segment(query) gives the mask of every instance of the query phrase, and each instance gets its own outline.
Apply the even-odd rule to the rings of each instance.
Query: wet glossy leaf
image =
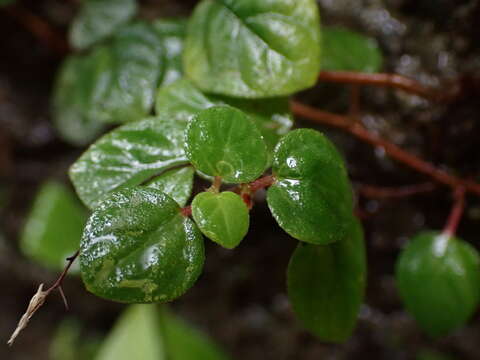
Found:
[[[161,321],[163,328],[165,347],[170,360],[228,360],[229,358],[222,350],[202,333],[179,318],[167,311],[163,311],[161,317]]]
[[[83,0],[81,10],[72,23],[69,35],[70,42],[73,47],[79,49],[84,49],[114,33],[120,26],[128,21],[135,13],[137,8],[135,0]]]
[[[295,312],[304,326],[323,341],[336,342],[344,342],[351,334],[355,326],[360,306],[363,300],[366,278],[366,269],[365,248],[361,226],[355,219],[346,238],[333,244],[323,246],[300,243],[292,256],[288,268],[287,277],[288,295]]]
[[[322,245],[343,239],[347,234],[348,227],[351,221],[353,204],[352,193],[343,160],[331,142],[323,135],[317,131],[306,129],[299,129],[289,133],[280,141],[275,150],[273,165],[273,172],[277,182],[268,189],[267,199],[270,210],[280,226],[293,237],[299,240]]]
[[[477,251],[467,243],[460,239],[449,237],[443,234],[432,232],[424,232],[413,238],[402,253],[398,261],[396,271],[397,284],[402,298],[408,311],[413,315],[423,329],[431,336],[439,336],[444,335],[466,323],[478,306],[480,298],[480,258]]]
[[[131,360],[135,359],[148,360],[165,360],[166,356],[160,327],[157,320],[158,316],[155,306],[151,305],[134,305],[129,307],[121,316],[108,336],[95,360]]]
[[[43,265],[55,270],[60,270],[64,268],[66,264],[66,258],[72,255],[78,250],[83,230],[87,217],[86,212],[74,195],[68,188],[61,184],[53,181],[51,181],[42,185],[36,197],[33,205],[25,224],[20,244],[23,253]]]
[[[158,19],[152,23],[153,27],[161,36],[165,52],[165,64],[164,73],[161,81],[160,86],[165,86],[181,78],[183,73],[182,56],[187,23],[185,19],[180,18],[176,19]]]
[[[88,56],[69,56],[62,66],[59,72],[54,89],[52,106],[54,122],[56,128],[61,138],[66,141],[74,145],[80,146],[88,144],[98,136],[106,126],[96,118],[92,106],[96,99],[101,97],[101,88],[95,85],[102,82],[103,74],[107,71],[108,63],[108,54],[105,48],[101,48]]]
[[[92,145],[70,168],[70,177],[79,196],[86,205],[92,208],[108,193],[117,189],[140,184],[154,176],[174,166],[188,162],[184,151],[184,137],[183,126],[171,122],[167,123],[159,121],[154,118],[150,118],[122,126],[105,135]]]
[[[192,193],[194,173],[194,169],[191,167],[184,167],[182,168],[170,170],[155,178],[147,183],[146,186],[160,191],[170,196],[181,206],[185,206]]]
[[[292,128],[293,122],[287,98],[274,98],[258,100],[252,100],[238,99],[208,94],[204,94],[187,79],[182,79],[168,86],[161,88],[157,94],[155,107],[158,116],[165,120],[182,122],[187,123],[195,115],[202,110],[218,105],[229,105],[238,108],[247,114],[255,123],[261,132],[270,151],[274,148],[281,136],[285,135]]]
[[[324,27],[322,30],[322,69],[330,71],[347,71],[370,72],[376,72],[380,71],[382,64],[382,54],[375,39],[367,37],[362,35],[345,29],[332,27]]]
[[[225,182],[234,183],[242,183],[254,180],[264,172],[267,165],[268,158],[266,145],[260,132],[254,123],[246,114],[239,110],[228,106],[217,106],[201,111],[191,120],[186,131],[186,153],[193,166],[207,175],[214,176],[220,176]]]
[[[249,224],[249,211],[246,205],[240,196],[232,192],[225,191],[221,193],[203,192],[198,194],[194,199],[192,203],[192,213],[193,217],[203,234],[215,242],[226,248],[231,249],[237,246],[248,232]]]
[[[89,219],[81,243],[80,263],[82,278],[88,290],[98,296],[115,301],[133,303],[165,302],[177,298],[192,286],[202,270],[204,258],[204,249],[202,235],[193,221],[181,215],[180,208],[176,202],[167,195],[154,189],[144,188],[131,188],[114,192],[98,205]]]
[[[233,0],[203,0],[196,8],[189,23],[183,60],[186,74],[204,91],[238,97],[257,98],[288,95],[314,85],[320,68],[320,31],[317,5],[314,0],[276,0],[272,1],[258,0],[237,1]]]

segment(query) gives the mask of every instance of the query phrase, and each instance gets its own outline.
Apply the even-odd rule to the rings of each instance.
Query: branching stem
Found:
[[[371,133],[359,123],[354,123],[348,116],[344,116],[322,111],[292,100],[291,105],[292,112],[299,116],[319,124],[326,125],[340,129],[353,135],[359,139],[373,146],[381,148],[393,159],[429,177],[436,182],[450,187],[455,189],[461,185],[465,187],[466,191],[480,196],[480,184],[470,180],[460,178],[450,174],[442,170],[412,154],[402,149],[398,146],[378,136]]]
[[[22,316],[19,321],[16,328],[7,343],[10,347],[14,342],[16,338],[22,330],[26,328],[30,319],[36,312],[44,303],[49,294],[53,291],[57,289],[59,290],[65,305],[68,310],[68,306],[65,295],[62,288],[62,283],[74,261],[79,255],[80,250],[76,250],[78,251],[72,256],[66,259],[68,262],[65,268],[60,275],[53,285],[48,288],[47,290],[43,291],[43,284],[40,285],[37,291],[31,299],[28,306],[26,312]]]
[[[460,90],[459,86],[453,86],[447,87],[451,90],[448,93],[443,90],[427,87],[412,79],[398,74],[386,73],[367,73],[343,71],[322,71],[317,78],[321,81],[336,83],[367,85],[395,88],[413,94],[423,97],[431,101],[443,103],[452,101],[454,99],[458,96]]]
[[[434,183],[430,182],[426,182],[424,183],[404,186],[398,187],[381,187],[369,185],[364,184],[357,186],[358,193],[365,197],[375,199],[398,198],[406,197],[422,193],[433,191],[436,187]]]

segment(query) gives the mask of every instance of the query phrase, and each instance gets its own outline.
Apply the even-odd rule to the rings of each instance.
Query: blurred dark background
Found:
[[[250,234],[235,251],[226,251],[208,241],[205,271],[196,285],[172,306],[174,310],[213,337],[235,359],[263,360],[312,359],[415,359],[425,349],[439,352],[453,359],[480,359],[480,313],[468,325],[445,339],[432,340],[421,333],[411,317],[404,312],[395,287],[393,274],[396,257],[408,238],[423,228],[441,229],[448,215],[451,199],[450,190],[441,186],[429,193],[401,199],[375,200],[359,197],[359,207],[363,210],[369,265],[368,290],[358,326],[352,338],[345,345],[330,345],[320,342],[303,330],[290,309],[285,292],[285,269],[296,242],[278,228],[263,201],[259,201],[253,210]],[[38,284],[52,282],[58,274],[46,270],[24,258],[17,247],[18,236],[39,185],[47,179],[58,179],[67,183],[66,170],[82,151],[61,141],[52,126],[49,109],[50,95],[55,75],[64,56],[35,37],[23,23],[25,14],[34,14],[48,23],[61,38],[79,7],[77,0],[19,0],[15,12],[0,8],[0,198],[0,341],[5,343]],[[427,85],[440,85],[446,80],[460,77],[475,78],[480,68],[480,2],[473,0],[319,0],[323,24],[344,26],[377,39],[385,55],[384,70],[410,76]],[[419,98],[395,91],[368,87],[361,90],[362,121],[370,130],[454,173],[480,179],[480,105],[478,93],[472,92],[450,105],[435,105]],[[397,186],[419,183],[428,179],[386,158],[384,154],[343,133],[321,127],[344,152],[354,184]],[[66,315],[60,295],[50,297],[12,349],[0,344],[0,359],[48,359],[48,347],[58,324]],[[79,278],[70,277],[63,286],[71,304],[69,315],[82,320],[86,333],[102,334],[108,331],[123,306],[100,299],[86,292]],[[300,100],[331,111],[343,112],[347,110],[348,93],[345,86],[320,85],[297,96]],[[147,18],[189,15],[197,1],[141,0],[141,16]],[[459,236],[478,246],[480,225],[480,200],[469,196],[467,210],[459,229]],[[304,127],[312,124],[298,120],[297,126]]]

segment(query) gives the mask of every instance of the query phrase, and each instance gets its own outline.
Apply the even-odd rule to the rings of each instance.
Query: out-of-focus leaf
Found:
[[[347,237],[333,244],[323,246],[300,243],[292,256],[289,264],[287,277],[288,295],[295,312],[305,327],[322,340],[332,342],[344,342],[351,334],[357,321],[358,312],[363,299],[366,279],[366,269],[365,248],[361,226],[358,221],[354,220]]]
[[[136,0],[83,0],[80,11],[72,23],[70,30],[69,37],[70,42],[73,47],[79,49],[84,49],[111,35],[122,25],[135,15],[137,9]]]
[[[322,27],[322,70],[335,71],[377,72],[381,69],[382,63],[382,54],[375,39],[367,37],[362,35],[345,29],[332,27]]]
[[[442,336],[466,323],[478,306],[480,299],[480,257],[477,251],[467,243],[460,239],[443,234],[432,232],[426,232],[420,234],[412,239],[400,256],[397,264],[396,273],[397,284],[402,298],[408,311],[415,317],[422,329],[432,336]]]
[[[84,226],[87,218],[86,212],[71,191],[63,185],[53,181],[44,184],[39,191],[36,197],[30,213],[26,221],[20,243],[22,252],[41,264],[55,270],[60,270],[64,268],[66,264],[66,258],[72,255],[78,250]],[[75,271],[75,267],[71,270]]]
[[[166,310],[163,310],[161,314],[161,321],[163,328],[165,347],[169,360],[229,360],[229,357],[215,344],[202,333]]]
[[[186,19],[180,18],[175,19],[157,19],[152,24],[154,28],[161,36],[165,51],[165,67],[163,76],[161,81],[160,86],[165,86],[181,78],[183,74],[182,56],[187,23]]]
[[[60,323],[56,330],[49,348],[49,360],[77,360],[94,359],[99,349],[101,337],[89,334],[86,336],[82,332],[81,325],[75,318],[68,317]]]
[[[202,271],[204,259],[204,248],[203,237],[194,222],[181,214],[179,205],[169,196],[154,189],[143,187],[122,189],[111,194],[104,199],[93,212],[87,223],[81,242],[80,263],[82,277],[87,289],[96,295],[114,301],[130,303],[146,303],[170,301],[182,295],[193,285]]]
[[[167,359],[165,353],[164,343],[158,321],[158,315],[154,305],[133,305],[128,307],[118,320],[94,360],[163,360]]]
[[[260,98],[289,95],[314,85],[320,68],[320,25],[317,5],[315,0],[278,0],[274,1],[256,0],[239,1],[235,0],[203,0],[198,5],[189,21],[183,61],[186,75],[203,91],[238,97]]]
[[[81,56],[73,55],[68,57],[63,64],[59,72],[54,89],[53,100],[53,117],[55,126],[62,139],[74,145],[79,146],[86,145],[96,138],[102,131],[106,125],[97,119],[92,108],[93,103],[102,96],[101,92],[102,88],[95,85],[101,83],[108,66],[108,53],[105,48],[101,48],[88,56]]]
[[[84,55],[75,55],[68,58],[62,67],[54,89],[53,100],[53,109],[55,125],[63,139],[77,145],[84,145],[90,143],[104,127],[104,123],[120,123],[140,120],[149,113],[154,101],[154,95],[158,82],[162,77],[164,62],[164,47],[161,37],[150,24],[138,22],[127,26],[118,31],[109,44],[96,47],[90,52]]]

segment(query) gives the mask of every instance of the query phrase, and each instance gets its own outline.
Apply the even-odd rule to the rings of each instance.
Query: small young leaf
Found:
[[[100,41],[114,33],[116,29],[129,20],[135,13],[137,8],[135,0],[83,0],[82,6],[80,12],[72,23],[69,35],[70,42],[73,47],[79,49],[84,49]]]
[[[204,247],[202,235],[193,221],[181,215],[180,208],[173,199],[155,189],[143,188],[130,188],[115,192],[103,200],[89,218],[81,243],[80,262],[82,278],[88,290],[98,296],[115,301],[133,303],[167,302],[178,297],[191,287],[198,277],[202,269],[204,260]]]
[[[382,54],[375,40],[354,32],[349,31],[345,29],[330,27],[322,27],[322,69],[329,71],[347,71],[370,72],[377,72],[381,69],[382,63]]]
[[[131,360],[135,359],[148,360],[165,360],[166,356],[160,328],[157,318],[158,316],[155,306],[151,305],[134,305],[127,308],[116,323],[114,327],[103,344],[98,355],[94,360]]]
[[[285,135],[291,128],[293,124],[293,120],[289,108],[288,99],[283,97],[258,100],[249,100],[232,98],[203,93],[197,88],[188,79],[182,79],[168,86],[160,88],[156,98],[155,108],[158,116],[165,120],[182,122],[187,123],[195,115],[202,110],[218,105],[229,105],[238,108],[247,114],[255,123],[262,134],[270,152],[274,149],[281,136]]]
[[[332,342],[343,342],[351,335],[356,323],[359,309],[363,299],[366,279],[366,269],[365,248],[361,226],[357,220],[353,220],[347,237],[333,244],[323,246],[300,243],[292,256],[288,267],[287,278],[288,295],[295,312],[305,327],[322,340]]]
[[[163,326],[164,341],[167,354],[170,360],[229,360],[228,356],[224,354],[222,350],[202,333],[168,311],[163,311],[161,317],[161,322]]]
[[[237,246],[248,232],[249,224],[249,212],[247,207],[240,196],[232,192],[225,191],[221,193],[203,192],[198,194],[194,199],[192,203],[192,214],[195,221],[204,235],[225,248],[232,249]]]
[[[181,78],[183,74],[182,57],[187,22],[186,19],[179,18],[177,19],[157,19],[152,23],[153,27],[161,37],[164,45],[165,55],[165,67],[163,76],[160,85],[162,87],[167,85]]]
[[[193,166],[207,175],[214,176],[219,176],[228,183],[245,183],[256,179],[265,171],[268,160],[266,145],[260,132],[250,118],[240,110],[226,106],[216,106],[202,111],[191,120],[186,131],[186,153]]]
[[[43,184],[35,199],[33,206],[25,224],[20,244],[22,252],[41,264],[55,270],[60,270],[64,268],[66,264],[66,258],[72,255],[78,250],[83,229],[87,218],[86,213],[72,192],[63,185],[53,181]]]
[[[69,56],[61,67],[54,88],[52,107],[54,124],[62,139],[76,146],[82,146],[88,144],[98,136],[105,127],[105,124],[97,120],[92,112],[92,104],[96,98],[101,98],[101,88],[95,85],[101,82],[108,67],[109,59],[108,52],[105,48],[101,48],[87,56]]]
[[[185,206],[192,193],[194,173],[194,169],[191,167],[184,167],[182,168],[170,170],[155,178],[146,184],[146,186],[160,191],[170,196],[181,206]]]
[[[315,244],[322,245],[343,239],[347,234],[348,227],[351,221],[353,206],[352,193],[343,160],[331,142],[319,132],[307,129],[298,129],[289,133],[280,141],[275,150],[273,165],[273,172],[276,182],[268,189],[267,200],[270,210],[280,226],[293,237],[299,240]]]
[[[480,258],[478,252],[467,243],[460,239],[446,236],[448,235],[432,232],[424,232],[413,238],[402,253],[397,263],[396,272],[397,284],[402,298],[408,311],[415,317],[422,329],[432,336],[442,336],[466,323],[478,306],[480,299]]]
[[[238,97],[253,98],[260,98],[289,95],[314,85],[320,68],[320,25],[317,5],[314,0],[299,0],[293,1],[277,0],[273,1],[255,0],[244,1],[228,0],[203,0],[197,6],[188,25],[184,56],[184,66],[187,76],[204,91]]]
[[[90,147],[70,168],[70,177],[81,200],[92,209],[107,193],[120,188],[138,185],[147,180],[154,175],[162,172],[174,166],[188,163],[184,150],[184,137],[183,126],[172,122],[166,123],[153,118],[149,118],[142,121],[127,124],[112,131],[101,138]]]

